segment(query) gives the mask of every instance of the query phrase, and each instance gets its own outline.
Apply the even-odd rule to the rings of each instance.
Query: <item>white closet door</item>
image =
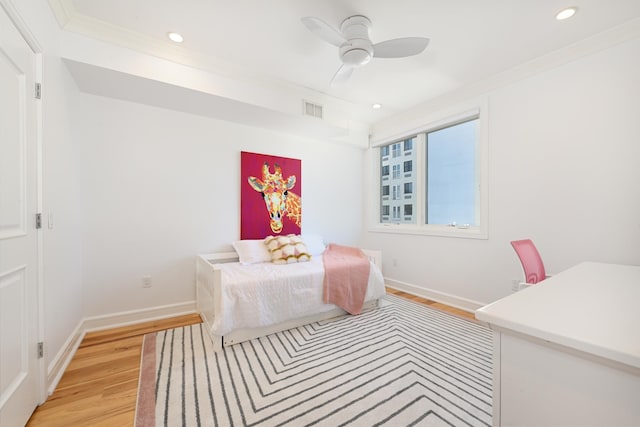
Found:
[[[38,402],[37,302],[38,244],[35,217],[37,206],[36,102],[34,96],[35,56],[0,4],[0,427],[19,426],[25,425]]]

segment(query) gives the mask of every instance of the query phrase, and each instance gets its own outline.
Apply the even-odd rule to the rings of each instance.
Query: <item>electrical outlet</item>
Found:
[[[142,287],[144,288],[148,288],[152,287],[152,283],[151,276],[143,276],[142,279]]]
[[[515,279],[513,280],[512,281],[512,291],[515,292],[519,291],[520,289],[520,280]]]

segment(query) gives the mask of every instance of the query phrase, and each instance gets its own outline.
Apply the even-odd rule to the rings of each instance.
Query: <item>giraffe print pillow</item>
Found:
[[[291,234],[286,236],[268,236],[264,242],[271,255],[271,261],[276,264],[283,264],[308,261],[312,258],[300,236]]]

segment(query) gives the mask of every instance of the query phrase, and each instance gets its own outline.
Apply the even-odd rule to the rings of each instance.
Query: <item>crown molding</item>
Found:
[[[0,8],[2,8],[16,27],[30,48],[35,53],[41,53],[42,49],[35,36],[34,36],[11,0],[0,0]]]
[[[52,10],[60,28],[64,29],[67,25],[77,14],[74,6],[73,5],[72,0],[49,0],[49,5]]]

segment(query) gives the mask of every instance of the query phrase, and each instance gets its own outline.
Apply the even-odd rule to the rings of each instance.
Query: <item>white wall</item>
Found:
[[[550,272],[557,272],[586,260],[640,265],[640,91],[640,39],[634,39],[487,93],[489,101],[489,240],[483,240],[367,233],[364,245],[382,248],[385,276],[410,285],[483,303],[491,302],[510,293],[512,280],[522,277],[519,262],[509,244],[510,240],[529,237],[534,240]],[[415,118],[428,107],[421,107],[376,126],[373,134],[390,134],[415,126]],[[375,181],[364,186],[376,186]]]
[[[43,241],[43,248],[45,300],[45,338],[47,345],[48,361],[52,362],[83,317],[82,249],[81,242],[81,230],[82,214],[79,209],[77,162],[77,149],[76,142],[71,136],[73,120],[70,104],[78,93],[71,78],[59,58],[48,54],[44,59],[43,98]],[[52,222],[52,228],[49,228],[49,218]]]
[[[230,243],[239,238],[240,186],[240,151],[248,151],[302,159],[303,231],[319,233],[328,241],[357,244],[362,235],[363,200],[362,195],[363,158],[361,149],[281,134],[193,115],[82,93],[74,109],[74,139],[78,142],[82,200],[78,207],[83,217],[83,278],[86,316],[94,316],[195,300],[194,258],[196,254],[231,249]],[[142,288],[141,278],[146,275],[152,276],[152,288]]]
[[[83,318],[83,299],[81,237],[81,215],[78,204],[76,145],[71,134],[74,119],[71,104],[75,96],[79,94],[68,72],[59,58],[59,30],[46,2],[33,0],[29,1],[14,1],[13,4],[38,43],[43,57],[42,132],[43,273],[44,301],[44,335],[46,347],[45,355],[49,373],[55,369],[51,366],[57,362],[56,358]],[[49,213],[53,220],[53,228],[48,228]]]

